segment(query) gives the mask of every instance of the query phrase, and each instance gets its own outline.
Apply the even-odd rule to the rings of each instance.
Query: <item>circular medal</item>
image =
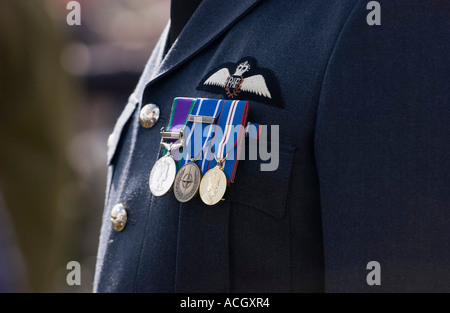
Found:
[[[199,190],[201,199],[205,204],[210,205],[214,205],[218,203],[223,197],[225,193],[227,186],[227,179],[225,174],[222,169],[218,166],[217,166],[207,172],[203,177],[201,181]]]
[[[187,202],[194,198],[197,194],[199,189],[201,178],[201,170],[197,164],[193,162],[190,162],[183,166],[178,172],[175,178],[174,187],[174,194],[177,200],[182,203]]]
[[[176,165],[174,160],[172,156],[166,155],[158,160],[154,165],[150,173],[149,182],[149,186],[151,191],[153,195],[158,196],[162,196],[166,194],[171,188],[173,184],[175,178],[176,172]]]

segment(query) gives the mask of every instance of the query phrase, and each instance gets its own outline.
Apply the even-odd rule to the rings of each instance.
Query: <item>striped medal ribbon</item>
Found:
[[[177,165],[182,165],[175,178],[174,187],[174,194],[177,200],[182,203],[187,202],[195,198],[198,192],[202,175],[201,163],[205,149],[210,146],[213,133],[214,123],[220,114],[223,105],[226,100],[208,99],[198,98],[191,115],[189,116],[185,134],[186,142],[186,148],[183,156],[179,161]]]
[[[164,147],[163,157],[156,161],[149,175],[149,186],[150,190],[154,196],[162,196],[168,193],[171,189],[175,179],[177,167],[176,166],[176,160],[178,160],[181,154],[179,150],[184,148],[185,144],[184,132],[187,122],[187,117],[191,114],[197,99],[187,98],[175,98],[173,104],[169,124],[166,128],[161,128],[161,146]]]
[[[233,183],[237,167],[239,155],[243,139],[245,135],[245,128],[249,106],[249,102],[236,100],[234,101],[229,100],[225,102],[220,113],[213,139],[212,149],[208,149],[209,154],[205,155],[202,166],[207,163],[207,167],[208,171],[204,175],[201,181],[199,190],[200,196],[203,202],[208,205],[214,205],[223,199],[229,182]]]

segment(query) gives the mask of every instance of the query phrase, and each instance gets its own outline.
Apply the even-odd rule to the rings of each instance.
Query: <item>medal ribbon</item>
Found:
[[[166,132],[171,132],[178,133],[184,129],[187,123],[187,118],[189,114],[191,114],[197,99],[191,98],[175,98],[173,103],[172,108],[169,124],[166,128]],[[178,161],[181,155],[179,150],[173,152],[173,157],[175,161]],[[176,142],[176,139],[168,139],[169,142]],[[163,152],[166,154],[166,151]]]
[[[190,113],[191,115],[192,109],[193,109],[197,99],[189,98],[175,98],[173,103],[172,108],[169,124],[166,128],[166,132],[179,132],[186,126],[187,122],[187,118]]]
[[[210,144],[210,140],[214,133],[215,125],[195,122],[188,122],[187,124],[185,136],[186,140],[186,147],[185,152],[177,165],[179,168],[190,162],[191,158],[200,157],[197,164],[201,167],[201,162],[204,158],[203,154],[206,150],[206,146]],[[192,111],[192,114],[199,116],[204,116],[213,117],[216,121],[226,100],[212,99],[208,99],[198,98]],[[199,138],[201,138],[201,142],[197,142]]]
[[[228,156],[223,166],[223,170],[228,180],[232,183],[234,180],[238,162],[238,158],[241,148],[242,141],[245,135],[245,127],[247,122],[247,118],[249,106],[249,102],[237,100],[233,101],[229,100],[224,103],[217,125],[223,133],[222,137],[219,137],[220,131],[215,133],[212,146],[215,149],[214,154],[208,155],[208,170],[216,166],[217,164],[214,155],[220,160]],[[240,126],[239,129],[235,126]],[[208,149],[209,152],[212,149]]]

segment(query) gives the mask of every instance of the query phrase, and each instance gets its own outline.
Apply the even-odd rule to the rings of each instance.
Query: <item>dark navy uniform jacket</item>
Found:
[[[381,26],[368,26],[368,1],[348,0],[262,0],[204,0],[170,50],[167,44],[168,28],[164,31],[137,87],[116,124],[108,154],[109,175],[94,287],[97,292],[382,292],[450,291],[450,93],[449,89],[450,13],[443,0],[381,1]],[[225,64],[236,64],[246,58],[256,61],[268,88],[277,96],[272,99],[252,98],[248,120],[265,125],[280,125],[279,167],[276,171],[260,172],[260,161],[240,161],[235,180],[227,192],[225,201],[212,207],[203,204],[199,198],[182,205],[172,195],[153,197],[148,186],[149,171],[161,154],[159,129],[168,123],[174,97],[227,98],[217,87],[205,86],[202,82]],[[139,110],[147,103],[157,103],[162,115],[154,128],[144,129],[139,122]],[[128,223],[122,232],[113,231],[110,220],[111,210],[116,203],[124,203],[128,213]],[[377,261],[381,267],[381,286],[369,286],[367,263]],[[250,93],[240,93],[236,99],[245,99]]]

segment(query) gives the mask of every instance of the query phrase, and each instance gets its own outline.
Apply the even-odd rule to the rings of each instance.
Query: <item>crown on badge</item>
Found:
[[[250,70],[251,67],[247,60],[243,63],[239,64],[235,71],[234,75],[238,76],[242,76],[243,74],[244,73]]]

